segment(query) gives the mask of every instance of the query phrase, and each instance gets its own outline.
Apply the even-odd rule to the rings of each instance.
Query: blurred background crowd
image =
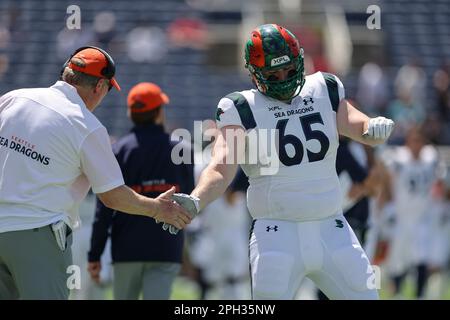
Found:
[[[170,104],[166,109],[166,129],[186,128],[191,131],[195,120],[213,119],[216,106],[221,97],[231,92],[249,89],[252,85],[244,67],[243,46],[252,28],[264,23],[279,23],[294,32],[305,51],[306,74],[323,71],[338,75],[346,87],[346,97],[362,110],[371,115],[383,115],[394,120],[397,125],[388,145],[371,152],[357,146],[349,147],[364,168],[379,178],[369,199],[370,207],[367,219],[366,248],[374,263],[381,266],[381,297],[450,299],[449,283],[450,227],[450,182],[446,170],[450,163],[450,0],[444,0],[174,0],[81,0],[73,1],[51,0],[1,0],[0,5],[0,94],[21,87],[48,87],[56,81],[62,64],[75,49],[84,45],[96,45],[106,50],[114,57],[117,68],[116,77],[122,88],[122,93],[110,92],[96,114],[113,138],[125,134],[132,126],[126,115],[126,92],[138,82],[150,81],[158,84],[170,96]],[[173,298],[203,299],[246,299],[250,297],[247,264],[247,239],[250,220],[245,207],[244,182],[208,208],[191,226],[186,235],[186,261],[174,287]],[[90,196],[81,210],[84,226],[75,235],[74,247],[75,261],[85,270],[96,197]],[[113,276],[104,267],[101,285],[94,285],[86,273],[81,288],[72,294],[75,299],[102,299],[111,297],[107,288]],[[407,172],[410,159],[404,152],[412,154],[417,148],[421,160],[433,167],[417,179],[410,178],[403,187],[400,183],[402,172]],[[81,29],[69,30],[66,25],[67,8],[75,3],[81,10]],[[425,209],[412,219],[398,208],[412,199],[423,199]],[[371,14],[366,11],[371,4],[380,7],[380,29],[369,29],[366,23]],[[420,245],[414,246],[414,240],[404,236],[396,240],[399,230],[410,230],[414,235],[421,234]],[[315,298],[314,290],[306,282],[299,298]],[[406,284],[399,288],[402,279],[411,269],[412,275],[406,275]],[[420,292],[413,288],[417,283],[425,288]],[[409,256],[404,258],[393,257],[404,253],[409,251]],[[415,252],[422,246],[426,254]]]

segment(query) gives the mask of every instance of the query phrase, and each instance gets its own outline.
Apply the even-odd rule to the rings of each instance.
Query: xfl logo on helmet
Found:
[[[276,58],[272,59],[271,62],[271,66],[276,66],[281,64],[286,63],[291,61],[289,57],[286,55]]]

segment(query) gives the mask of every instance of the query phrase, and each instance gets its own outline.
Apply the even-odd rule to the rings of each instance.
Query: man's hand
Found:
[[[196,217],[198,214],[200,210],[199,209],[199,204],[200,200],[196,197],[189,195],[181,193],[176,193],[172,195],[172,199],[175,201],[184,208],[186,209],[192,219]],[[176,235],[180,229],[176,226],[168,223],[164,223],[162,227],[164,231],[169,230],[170,234]]]
[[[173,187],[167,191],[159,196],[155,199],[156,203],[156,212],[153,218],[158,222],[163,222],[172,225],[178,229],[183,229],[186,225],[190,223],[193,217],[190,211],[184,208],[185,206],[178,204],[173,197],[175,194],[175,187]]]
[[[347,197],[355,201],[359,200],[360,198],[364,196],[365,192],[364,186],[363,185],[358,183],[354,183],[350,188],[347,194]]]
[[[364,132],[363,136],[367,138],[368,137],[377,140],[382,140],[384,141],[388,139],[392,132],[394,128],[394,121],[391,120],[381,116],[379,117],[369,119],[367,131],[365,132]]]
[[[98,284],[100,283],[100,274],[102,266],[100,261],[95,261],[97,262],[89,262],[88,267],[88,271],[93,281]]]

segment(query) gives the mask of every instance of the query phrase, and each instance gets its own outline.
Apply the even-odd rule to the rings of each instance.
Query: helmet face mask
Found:
[[[260,92],[275,99],[282,100],[290,100],[299,94],[305,80],[304,69],[303,49],[299,47],[298,42],[294,35],[285,28],[272,24],[267,24],[256,28],[252,33],[251,38],[247,41],[245,53],[246,67],[250,71],[252,78]],[[286,79],[280,79],[270,76],[270,73],[285,68],[290,68]]]

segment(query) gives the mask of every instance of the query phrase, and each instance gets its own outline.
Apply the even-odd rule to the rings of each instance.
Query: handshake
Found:
[[[181,193],[176,193],[171,196],[171,198],[187,211],[190,214],[191,218],[195,218],[198,214],[200,210],[199,205],[199,201],[201,200],[196,197],[187,194]],[[176,235],[179,231],[180,229],[168,223],[164,222],[163,227],[162,225],[163,230],[167,231],[168,230],[170,234]]]

